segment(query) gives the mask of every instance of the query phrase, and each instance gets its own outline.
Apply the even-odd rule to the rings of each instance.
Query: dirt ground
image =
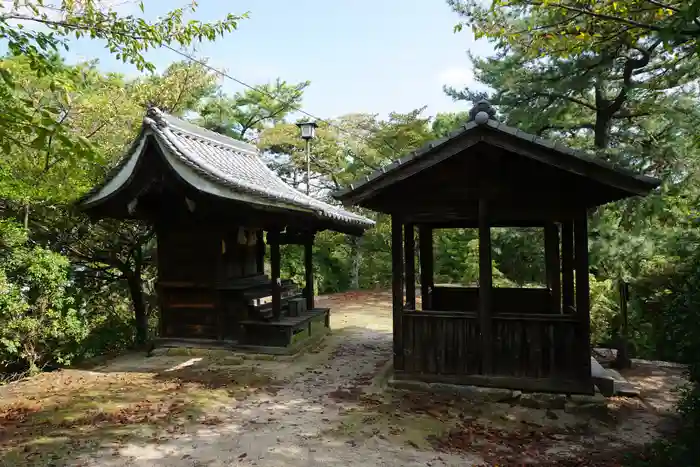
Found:
[[[542,464],[547,465],[614,465],[619,454],[635,449],[659,435],[673,417],[674,388],[683,382],[681,370],[641,364],[625,375],[642,389],[642,399],[612,398],[605,403],[555,406],[524,405],[507,400],[462,399],[382,389],[391,355],[391,298],[387,293],[344,293],[319,299],[332,309],[332,333],[322,344],[294,360],[257,360],[220,352],[145,357],[142,353],[122,356],[90,370],[70,370],[48,373],[0,388],[0,466],[267,466],[441,466]]]

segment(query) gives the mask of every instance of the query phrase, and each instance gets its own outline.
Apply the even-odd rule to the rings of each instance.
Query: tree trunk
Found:
[[[596,149],[600,149],[602,150],[607,149],[610,143],[610,134],[612,126],[612,121],[614,113],[611,113],[608,107],[607,101],[603,101],[598,104],[599,106],[606,105],[605,109],[600,107],[596,112],[596,120],[594,126],[594,144]]]
[[[135,343],[137,347],[143,345],[147,342],[148,334],[148,319],[146,306],[143,291],[142,280],[140,268],[135,271],[125,274],[132,301],[134,312],[136,330]]]
[[[350,288],[353,290],[357,290],[360,288],[359,281],[359,275],[361,258],[360,243],[360,237],[354,236],[349,236],[351,269],[350,272]]]

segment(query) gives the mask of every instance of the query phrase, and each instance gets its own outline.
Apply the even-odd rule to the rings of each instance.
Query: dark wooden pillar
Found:
[[[492,345],[491,326],[492,322],[491,318],[492,306],[492,269],[490,229],[488,213],[488,203],[486,199],[480,199],[478,209],[479,251],[479,322],[481,338],[482,366],[482,374],[488,374],[492,372]]]
[[[261,275],[264,274],[264,263],[266,246],[265,244],[263,230],[261,229],[256,232],[256,255],[257,269],[257,273]]]
[[[268,242],[270,246],[271,275],[272,295],[272,308],[274,319],[278,321],[281,317],[281,276],[279,232],[273,231],[268,232]]]
[[[434,273],[433,228],[422,225],[419,228],[419,249],[420,271],[421,298],[422,304],[422,309],[427,310],[432,308],[431,293],[434,286]]]
[[[582,366],[583,366],[581,376],[584,377],[590,376],[590,312],[589,279],[588,239],[587,224],[587,215],[585,211],[574,219],[574,242],[575,254],[574,256],[576,284],[576,312],[579,323],[579,349]]]
[[[415,286],[416,282],[415,277],[415,243],[414,224],[406,224],[404,227],[404,232],[405,238],[404,245],[405,267],[405,274],[406,304],[406,308],[415,310],[416,298]]]
[[[391,221],[392,285],[392,290],[393,300],[392,304],[393,322],[393,337],[394,366],[395,370],[403,370],[403,340],[402,336],[403,292],[403,272],[402,224],[400,219],[396,216],[392,215]]]
[[[574,241],[573,224],[571,220],[566,220],[562,222],[562,259],[561,263],[562,271],[562,300],[564,313],[570,313],[574,305]]]
[[[547,285],[551,295],[551,313],[561,314],[561,278],[560,263],[559,240],[559,231],[558,226],[552,222],[546,224],[544,229],[545,249],[545,265],[547,280]]]
[[[314,308],[314,290],[313,267],[313,247],[314,237],[312,234],[304,243],[304,253],[305,275],[305,294],[307,309],[310,310]]]

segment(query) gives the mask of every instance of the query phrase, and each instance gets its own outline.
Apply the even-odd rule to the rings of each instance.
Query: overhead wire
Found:
[[[174,48],[167,44],[162,44],[163,47],[187,59],[192,62],[196,63],[209,70],[238,84],[272,99],[280,101],[289,108],[306,116],[348,135],[362,140],[367,141],[367,137],[361,136],[333,122],[315,115],[305,110],[299,106],[294,105],[291,101],[287,102],[282,101],[272,93],[249,84],[233,76],[210,65],[203,60],[194,57],[180,50]],[[380,139],[392,150],[394,159],[399,157],[399,151],[385,138]],[[375,170],[380,168],[362,161],[363,164],[370,168]]]

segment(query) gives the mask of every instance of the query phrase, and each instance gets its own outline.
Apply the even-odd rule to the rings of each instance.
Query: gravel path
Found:
[[[83,460],[88,466],[170,466],[283,466],[288,467],[337,466],[459,466],[478,465],[481,459],[420,451],[407,446],[398,446],[376,437],[364,441],[343,440],[324,432],[337,424],[342,414],[356,403],[337,396],[351,393],[351,389],[369,382],[391,355],[391,336],[388,332],[357,327],[341,334],[328,337],[328,344],[332,349],[327,360],[290,379],[275,395],[257,395],[243,401],[225,413],[223,423],[189,432],[154,436],[152,442],[129,443],[103,450]]]

